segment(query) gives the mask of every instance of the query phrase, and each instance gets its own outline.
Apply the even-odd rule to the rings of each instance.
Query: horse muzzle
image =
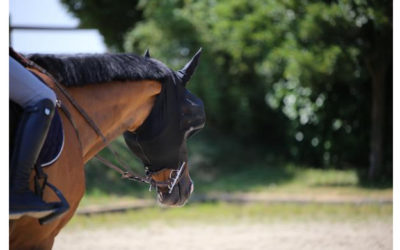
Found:
[[[190,197],[194,189],[194,185],[192,180],[191,180],[187,166],[186,165],[181,174],[178,178],[176,182],[173,186],[170,185],[166,187],[165,186],[157,187],[157,194],[158,202],[163,205],[173,207],[179,206],[183,206],[187,201]],[[163,179],[170,181],[171,179],[171,175],[167,176],[163,176],[169,179]]]

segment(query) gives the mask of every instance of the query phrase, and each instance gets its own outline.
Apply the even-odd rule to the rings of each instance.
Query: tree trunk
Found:
[[[371,122],[370,147],[369,164],[368,177],[370,181],[375,180],[377,177],[384,163],[384,147],[383,143],[384,137],[385,115],[385,95],[386,85],[385,78],[387,67],[385,60],[375,60],[378,57],[371,57],[375,59],[374,60],[370,58],[367,62],[368,69],[370,73],[372,80],[372,99]]]

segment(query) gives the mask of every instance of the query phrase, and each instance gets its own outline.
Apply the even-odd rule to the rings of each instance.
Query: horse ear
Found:
[[[146,58],[150,58],[150,56],[149,49],[146,49],[144,56]]]
[[[185,86],[190,79],[195,70],[199,60],[200,56],[202,52],[202,48],[200,48],[192,58],[182,69],[177,72],[178,75],[181,79],[184,86]]]

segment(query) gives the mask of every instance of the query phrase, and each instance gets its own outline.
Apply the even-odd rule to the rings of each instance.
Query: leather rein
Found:
[[[183,176],[184,171],[187,166],[187,162],[182,162],[178,169],[173,169],[165,168],[158,171],[150,171],[149,167],[145,165],[145,177],[130,170],[129,166],[123,162],[117,152],[111,148],[110,142],[104,135],[96,124],[87,113],[58,81],[46,70],[34,62],[26,58],[13,50],[10,50],[10,54],[17,57],[21,63],[23,63],[25,67],[36,70],[50,78],[51,80],[60,91],[68,100],[94,131],[101,137],[107,148],[117,160],[122,167],[122,168],[115,165],[106,159],[98,155],[94,156],[101,162],[108,167],[120,173],[122,179],[126,179],[133,181],[149,184],[149,192],[153,187],[157,189],[164,187],[168,188],[168,193],[171,194],[173,189]],[[56,105],[62,110],[72,125],[77,135],[81,147],[82,149],[82,140],[81,142],[79,131],[73,118],[66,106],[58,98]],[[169,178],[165,181],[156,181],[153,177],[161,174],[169,170]],[[48,85],[44,80],[44,81]]]

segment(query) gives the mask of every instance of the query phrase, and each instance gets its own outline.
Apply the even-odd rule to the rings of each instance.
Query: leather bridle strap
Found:
[[[140,175],[135,173],[130,170],[129,169],[128,165],[124,163],[121,159],[120,155],[114,150],[111,148],[111,144],[106,147],[113,155],[115,159],[116,158],[119,163],[123,168],[118,167],[106,159],[98,155],[94,156],[100,161],[107,166],[115,170],[121,174],[122,178],[132,180],[149,184],[151,184],[152,179],[146,176],[147,177],[143,177]]]
[[[150,192],[152,187],[167,187],[169,193],[171,193],[175,185],[179,182],[183,175],[182,174],[187,166],[186,162],[183,162],[179,169],[163,169],[159,171],[155,172],[151,172],[147,171],[146,176],[142,176],[135,173],[131,171],[127,170],[127,168],[124,164],[125,171],[123,170],[106,159],[98,155],[94,156],[105,165],[116,171],[120,173],[122,178],[134,181],[143,183],[150,184]],[[166,171],[170,171],[170,175],[167,181],[157,181],[152,178],[154,174],[155,175],[162,174],[160,173]],[[108,148],[114,155],[119,161],[119,156],[109,147]],[[178,172],[174,178],[172,175],[173,172]],[[122,164],[121,160],[120,163]]]
[[[78,141],[80,145],[80,148],[83,149],[83,145],[81,140],[79,131],[77,126],[71,114],[68,109],[61,101],[57,100],[57,104],[64,113],[72,125],[75,131],[76,136],[77,134]]]
[[[113,164],[109,161],[102,157],[98,155],[94,156],[99,160],[105,165],[111,168],[120,173],[122,178],[125,179],[133,180],[139,182],[145,183],[147,184],[151,184],[151,180],[147,177],[143,177],[134,173],[131,171],[125,171]]]

